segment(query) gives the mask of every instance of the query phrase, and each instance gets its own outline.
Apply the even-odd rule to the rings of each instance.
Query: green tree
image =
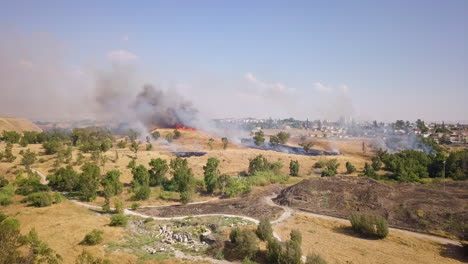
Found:
[[[277,134],[277,137],[279,141],[279,143],[284,144],[286,144],[290,137],[290,134],[282,131]]]
[[[5,147],[5,150],[2,154],[1,152],[1,157],[0,161],[3,160],[5,160],[7,162],[13,162],[16,158],[16,156],[14,156],[12,151],[13,145],[12,143],[8,142]]]
[[[97,191],[99,187],[100,169],[96,164],[90,163],[86,163],[81,167],[82,172],[79,178],[78,191],[81,199],[85,201],[91,201],[95,199],[97,195]]]
[[[37,159],[37,154],[33,152],[28,149],[26,151],[21,154],[23,158],[22,159],[22,163],[28,171],[30,169],[31,165],[33,165]]]
[[[312,142],[301,142],[299,145],[303,147],[304,151],[307,152],[312,148],[313,144]]]
[[[298,160],[291,160],[290,163],[289,167],[290,171],[290,176],[298,177],[299,175],[299,173],[300,165]]]
[[[69,192],[77,190],[80,181],[80,177],[76,171],[74,170],[72,166],[68,166],[63,168],[63,167],[58,169],[54,174],[48,176],[47,178],[49,181],[49,186],[59,191],[62,191]]]
[[[280,142],[279,138],[275,135],[271,135],[270,138],[270,142],[271,144],[276,145],[280,143]]]
[[[220,161],[217,159],[212,157],[207,160],[207,164],[203,167],[204,173],[204,180],[206,188],[208,193],[213,193],[215,189],[218,185],[218,180],[220,173],[219,169],[218,169]]]
[[[283,249],[279,241],[275,238],[271,238],[271,239],[267,241],[267,246],[266,257],[269,264],[281,264],[281,257],[283,254]]]
[[[49,155],[54,154],[55,154],[60,151],[63,147],[62,143],[60,141],[56,140],[51,140],[43,143],[43,147],[45,150],[45,154]]]
[[[173,141],[174,137],[173,133],[168,133],[165,138],[167,142],[171,143]]]
[[[150,195],[149,180],[149,173],[147,169],[142,165],[140,165],[132,169],[133,178],[132,185],[134,195],[133,199],[136,200],[146,200],[148,199]]]
[[[259,248],[258,243],[258,239],[254,232],[251,230],[243,229],[245,230],[230,231],[233,232],[237,232],[237,235],[233,236],[234,240],[232,241],[233,245],[232,251],[235,255],[244,257],[248,259],[250,259],[254,257],[257,252]]]
[[[172,172],[173,177],[172,182],[175,187],[176,191],[180,193],[181,198],[181,202],[184,204],[188,203],[191,199],[191,197],[195,180],[191,168],[189,168],[187,159],[183,159],[179,157],[175,159],[171,160],[170,165]]]
[[[258,225],[256,230],[256,234],[260,240],[265,241],[269,241],[273,236],[273,230],[270,221],[264,218],[262,219],[261,219]]]
[[[255,132],[253,139],[254,139],[254,143],[258,146],[262,145],[265,141],[265,136],[263,131],[259,131]]]
[[[371,178],[375,179],[379,179],[379,176],[378,175],[373,168],[373,167],[366,162],[364,168],[364,175]]]
[[[149,181],[149,185],[152,186],[159,186],[166,182],[167,181],[166,174],[169,168],[167,163],[166,160],[159,158],[155,159],[151,159],[150,163],[149,164],[150,167],[149,172],[149,177],[150,177]]]
[[[116,195],[122,193],[123,189],[123,185],[120,181],[120,177],[121,173],[119,170],[111,170],[106,173],[101,181],[101,184],[103,188],[103,192],[106,203],[109,203],[111,198]]]
[[[4,130],[2,134],[2,135],[1,139],[6,142],[9,143],[14,144],[18,143],[21,137],[21,135],[15,131],[10,131]]]
[[[372,167],[375,171],[379,171],[382,167],[382,162],[379,157],[373,157],[372,160]]]

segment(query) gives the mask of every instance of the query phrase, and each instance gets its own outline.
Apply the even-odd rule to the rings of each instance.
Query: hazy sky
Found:
[[[3,1],[0,10],[0,90],[0,115],[18,115],[35,118],[92,116],[92,107],[81,102],[92,101],[96,76],[115,67],[126,67],[132,80],[127,89],[140,89],[140,85],[150,82],[167,89],[176,89],[204,113],[212,117],[235,117],[248,116],[261,117],[336,118],[341,115],[351,115],[359,119],[386,120],[422,118],[426,120],[468,120],[468,0],[416,1],[378,1],[161,1]],[[26,100],[31,107],[25,107],[21,100]]]

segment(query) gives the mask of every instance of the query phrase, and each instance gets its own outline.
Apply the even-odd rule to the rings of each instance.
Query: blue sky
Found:
[[[261,117],[335,118],[341,115],[351,115],[359,119],[386,120],[422,118],[428,120],[468,120],[466,101],[468,97],[468,1],[359,1],[11,1],[3,3],[0,13],[0,30],[8,33],[4,35],[19,34],[33,46],[38,42],[50,49],[46,53],[25,43],[24,49],[49,56],[58,56],[62,67],[87,72],[108,68],[116,61],[132,65],[139,83],[150,82],[162,85],[167,89],[175,89],[188,98],[203,112],[214,117],[256,116]],[[36,34],[46,35],[49,41],[35,41]]]

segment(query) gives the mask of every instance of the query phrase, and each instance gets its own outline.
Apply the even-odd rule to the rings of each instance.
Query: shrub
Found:
[[[380,239],[385,238],[388,234],[388,226],[387,222],[383,217],[379,216],[375,216],[360,214],[354,214],[350,216],[350,220],[353,231],[366,237],[375,237]]]
[[[102,230],[94,229],[92,231],[85,235],[84,239],[83,240],[80,244],[87,245],[96,245],[102,242],[103,238],[102,239],[103,232]]]
[[[254,143],[258,146],[263,144],[265,140],[264,133],[263,131],[259,131],[255,132],[253,139],[254,139]]]
[[[298,160],[293,161],[292,159],[290,162],[289,168],[290,170],[290,176],[294,176],[295,177],[299,176],[299,171],[300,165],[298,161]]]
[[[260,240],[264,241],[268,241],[272,238],[273,234],[273,230],[270,221],[266,219],[261,219],[259,225],[258,225],[256,230],[256,234]]]
[[[5,206],[12,204],[13,202],[11,198],[11,196],[9,196],[3,193],[0,193],[0,205]]]
[[[82,252],[77,258],[75,262],[75,264],[111,264],[111,261],[110,261],[106,259],[102,259],[94,256],[89,252],[85,250],[82,251]]]
[[[315,162],[313,166],[313,168],[324,168],[326,166],[326,162],[322,160],[318,160],[320,161]]]
[[[345,167],[346,165],[347,174],[351,174],[355,172],[356,170],[355,166],[354,166],[348,161],[347,163],[346,161]]]
[[[302,244],[302,234],[297,230],[295,229],[290,232],[290,238],[293,242],[294,241],[299,244]]]
[[[301,244],[293,240],[290,240],[286,242],[285,249],[284,249],[280,258],[280,263],[297,264],[302,264],[302,259],[301,261],[302,255]]]
[[[29,202],[31,206],[40,207],[44,207],[52,205],[52,204],[54,200],[52,196],[47,192],[37,192],[39,193],[34,193],[29,195],[24,201],[25,201]]]
[[[375,172],[374,168],[366,162],[364,168],[364,175],[371,178],[378,180],[379,179],[379,175]]]
[[[261,155],[259,155],[252,159],[249,159],[249,167],[248,169],[249,175],[253,175],[257,172],[262,171],[272,171],[276,173],[278,173],[282,166],[281,162],[276,162],[270,163],[266,158]]]
[[[327,264],[327,262],[318,254],[312,254],[307,256],[305,264]]]
[[[128,217],[122,214],[115,214],[117,215],[113,215],[111,218],[110,226],[126,226],[128,221]]]
[[[11,198],[14,194],[15,193],[15,189],[13,185],[12,184],[8,184],[0,188],[0,205],[5,206],[12,204],[13,202]]]
[[[224,192],[225,195],[229,197],[233,197],[250,192],[251,190],[250,184],[246,181],[238,178],[228,178],[230,179],[226,185]]]
[[[140,204],[135,202],[131,204],[131,209],[133,210],[137,210],[139,208]]]
[[[114,201],[115,212],[118,214],[123,214],[124,210],[124,206],[123,202],[119,199],[116,198]]]
[[[125,142],[127,141],[121,140],[117,143],[117,147],[120,148],[125,148],[127,143]]]

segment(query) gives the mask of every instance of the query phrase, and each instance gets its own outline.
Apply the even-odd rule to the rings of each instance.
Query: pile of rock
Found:
[[[179,243],[187,244],[191,244],[195,243],[195,241],[190,233],[187,232],[175,233],[169,228],[165,225],[161,225],[159,230],[159,234],[155,236],[160,237],[158,236],[162,237],[162,242],[170,244]]]

